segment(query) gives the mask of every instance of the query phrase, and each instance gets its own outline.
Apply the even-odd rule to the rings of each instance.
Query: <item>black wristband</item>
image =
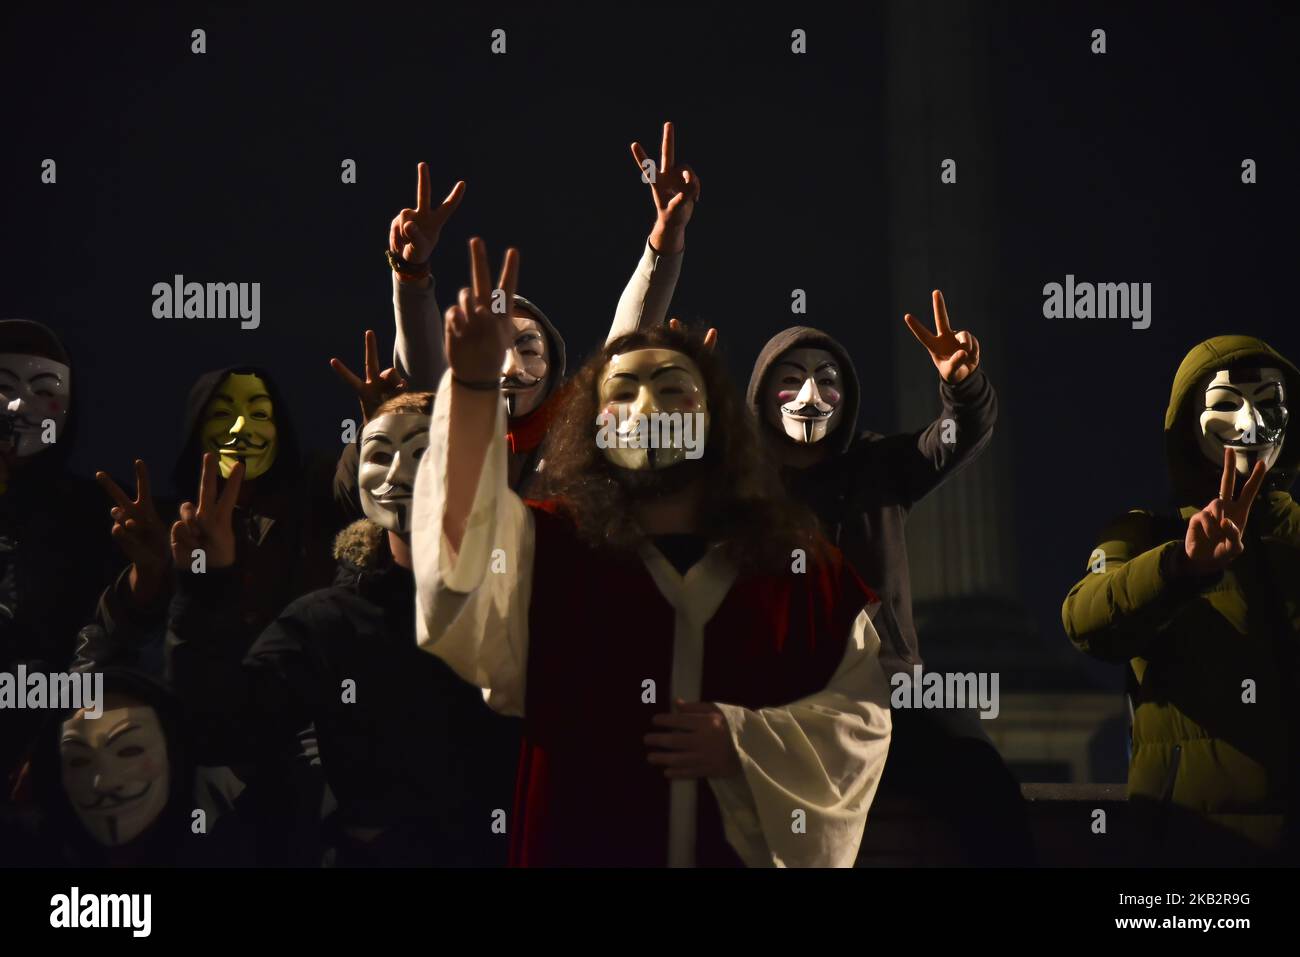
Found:
[[[387,260],[392,270],[400,274],[412,276],[422,276],[429,273],[428,263],[420,264],[411,264],[404,260],[401,256],[390,249],[386,251]]]
[[[484,391],[498,391],[500,388],[500,380],[496,379],[489,381],[469,381],[461,379],[453,371],[452,376],[453,382],[471,390]]]

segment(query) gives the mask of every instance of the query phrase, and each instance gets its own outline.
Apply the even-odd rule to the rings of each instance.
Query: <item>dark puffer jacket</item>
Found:
[[[315,722],[325,777],[339,805],[326,830],[342,864],[413,865],[492,865],[505,863],[507,836],[493,830],[495,810],[510,811],[519,740],[517,722],[490,712],[477,689],[460,680],[442,661],[419,650],[415,642],[415,592],[412,571],[393,563],[386,532],[364,519],[348,527],[337,539],[338,573],[334,585],[299,598],[262,632],[247,653],[230,639],[238,582],[230,569],[211,569],[204,575],[182,575],[172,607],[168,639],[169,672],[174,685],[203,729],[197,737],[202,758],[215,764],[256,760],[268,749],[276,750],[308,722]]]

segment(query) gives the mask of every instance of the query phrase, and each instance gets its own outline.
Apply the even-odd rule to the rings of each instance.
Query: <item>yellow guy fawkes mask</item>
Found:
[[[266,384],[258,375],[233,373],[226,377],[204,409],[201,422],[201,433],[205,451],[218,453],[222,478],[228,478],[236,463],[242,460],[246,466],[245,479],[254,479],[267,472],[274,464],[277,448],[277,434],[273,404]]]
[[[612,356],[602,371],[597,382],[599,406],[597,443],[612,464],[630,470],[653,470],[667,468],[687,460],[702,457],[708,424],[708,403],[703,377],[694,360],[679,351],[657,348],[642,348]]]

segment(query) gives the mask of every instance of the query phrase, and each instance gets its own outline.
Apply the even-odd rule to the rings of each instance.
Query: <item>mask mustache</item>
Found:
[[[245,439],[241,437],[236,437],[219,444],[219,448],[223,450],[244,451],[263,451],[269,447],[269,441],[258,442],[256,439]]]
[[[527,373],[522,373],[517,375],[503,376],[501,379],[501,388],[504,390],[517,389],[525,389],[533,387],[542,381],[540,377],[533,376]]]
[[[125,796],[109,792],[101,793],[95,801],[89,804],[79,804],[78,806],[87,811],[99,810],[104,808],[115,809],[138,799],[148,793],[152,786],[152,782],[146,782],[141,790],[136,793]]]
[[[413,490],[411,486],[404,483],[386,483],[377,488],[370,494],[377,500],[392,498],[409,498],[413,495]]]
[[[816,418],[829,417],[833,411],[833,407],[829,405],[812,403],[800,406],[784,405],[780,408],[783,414],[806,418]]]

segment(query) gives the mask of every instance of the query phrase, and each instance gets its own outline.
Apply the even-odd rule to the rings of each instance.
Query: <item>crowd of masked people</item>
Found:
[[[417,202],[390,221],[387,258],[392,275],[395,337],[391,363],[381,363],[376,334],[366,331],[364,369],[330,363],[359,402],[363,427],[336,457],[303,450],[273,369],[253,362],[198,374],[191,389],[171,475],[177,498],[155,497],[149,467],[137,459],[132,480],[74,475],[68,469],[80,399],[70,352],[51,326],[16,318],[0,326],[0,671],[102,675],[102,715],[38,709],[0,711],[0,863],[12,865],[500,866],[506,863],[522,731],[521,720],[490,709],[482,691],[418,645],[411,535],[415,480],[428,441],[435,391],[447,370],[443,324],[429,262],[443,226],[461,203],[464,182],[436,201],[427,165],[419,164]],[[851,356],[830,334],[808,327],[786,328],[760,350],[746,394],[734,398],[752,421],[789,497],[815,514],[819,529],[880,598],[873,615],[884,673],[908,672],[922,661],[912,616],[905,533],[909,509],[986,448],[998,406],[973,334],[952,329],[942,294],[933,294],[934,329],[909,315],[906,324],[933,361],[938,376],[936,418],[916,431],[881,435],[859,423],[860,384]],[[966,863],[1030,865],[1034,851],[1018,786],[970,712],[897,710],[879,794],[913,800],[946,821]],[[526,497],[545,491],[548,435],[567,390],[563,318],[514,293],[508,317],[511,340],[496,384],[505,400],[508,487]],[[658,164],[636,143],[632,152],[654,203],[655,223],[615,310],[608,341],[661,327],[682,330],[668,312],[702,182],[675,158],[674,129],[667,123]]]

